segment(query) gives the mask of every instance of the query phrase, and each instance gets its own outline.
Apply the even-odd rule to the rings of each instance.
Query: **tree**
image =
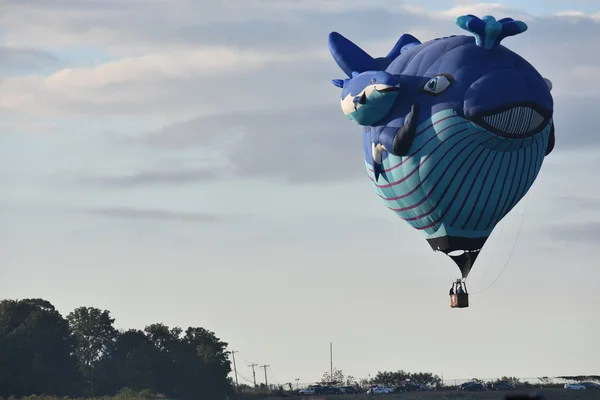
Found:
[[[371,379],[370,384],[381,384],[389,386],[399,386],[405,383],[410,380],[411,374],[406,372],[402,370],[399,370],[394,372],[390,371],[378,371],[376,375]]]
[[[227,343],[223,342],[215,336],[215,334],[203,328],[195,327],[189,327],[185,332],[183,339],[185,342],[195,347],[197,354],[205,363],[217,366],[228,373],[231,372],[231,367],[229,359],[229,352],[227,352]]]
[[[182,375],[186,376],[189,371],[180,371],[181,365],[183,361],[183,357],[180,353],[184,351],[181,347],[180,337],[183,330],[179,327],[170,328],[162,323],[156,323],[145,327],[144,332],[156,350],[155,359],[153,363],[155,370],[156,387],[159,392],[171,395],[178,394],[176,382],[181,379]]]
[[[198,363],[198,370],[202,371],[205,378],[203,385],[204,390],[206,394],[212,393],[216,394],[231,391],[231,382],[228,376],[232,370],[226,343],[222,341],[212,332],[200,327],[189,327],[185,332],[183,342],[195,352],[196,356],[195,364]]]
[[[128,390],[149,390],[184,400],[205,396],[219,398],[232,391],[232,383],[228,375],[231,371],[226,344],[213,333],[201,327],[189,327],[184,331],[178,327],[171,328],[161,323],[149,325],[143,330],[116,331],[110,311],[91,307],[78,307],[64,319],[49,301],[41,299],[25,299],[19,301],[7,300],[0,302],[0,395],[5,397],[38,394],[80,396],[77,385],[85,382],[88,395],[102,396],[119,392],[124,388]],[[430,383],[440,378],[428,373],[409,374],[402,371],[392,372],[381,372],[371,381],[393,385],[411,380],[417,383]],[[323,383],[356,385],[356,379],[335,368],[331,377],[329,371],[323,374]],[[362,380],[363,385],[369,380]]]
[[[158,391],[167,395],[185,400],[201,397],[216,398],[232,391],[231,380],[227,377],[231,370],[228,354],[226,350],[227,344],[221,341],[211,332],[205,329],[196,327],[189,327],[182,336],[183,330],[178,327],[170,328],[162,324],[151,324],[144,329],[148,338],[157,350],[155,365],[155,376]]]
[[[149,325],[143,330],[116,331],[109,311],[90,307],[78,307],[65,320],[49,301],[41,299],[25,299],[20,301],[8,300],[0,301],[0,397],[40,395],[78,397],[82,395],[93,395],[97,397],[118,394],[123,398],[135,398],[145,400],[152,398],[150,391],[181,400],[191,400],[201,398],[221,399],[232,393],[232,382],[228,375],[231,370],[228,357],[227,344],[219,339],[214,333],[199,327],[189,327],[185,332],[179,327],[172,328],[160,323]],[[139,396],[132,396],[133,391],[139,391]]]
[[[518,377],[510,377],[504,376],[501,378],[496,380],[496,382],[507,382],[512,385],[515,386],[523,385]]]
[[[390,386],[399,386],[408,382],[416,384],[430,385],[434,385],[436,386],[441,384],[441,379],[439,376],[428,373],[409,373],[402,370],[395,371],[397,372],[385,371],[379,371],[374,378],[370,380],[370,384],[382,384]]]
[[[583,375],[579,375],[577,376],[562,376],[556,377],[559,379],[568,380],[577,382],[594,381],[600,382],[600,376],[598,375],[589,375],[587,376]]]
[[[145,333],[150,340],[157,349],[162,352],[169,352],[173,345],[178,342],[183,330],[179,327],[170,328],[166,325],[159,323],[148,325],[144,330]]]
[[[84,378],[88,385],[88,395],[95,395],[94,384],[94,375],[97,365],[103,358],[110,357],[115,345],[118,333],[114,326],[114,319],[110,317],[110,312],[106,310],[102,311],[100,309],[91,307],[79,307],[68,315],[67,319],[76,341],[76,348],[75,352],[80,370]]]
[[[75,342],[70,332],[68,323],[49,301],[41,299],[26,299],[18,301],[4,300],[0,302],[0,396],[7,397],[12,395],[19,397],[34,394],[53,394],[62,396],[75,393],[80,379],[74,354]]]
[[[342,371],[335,368],[333,370],[333,374],[332,376],[331,371],[327,371],[323,373],[322,378],[320,383],[325,384],[340,384],[344,383],[344,379],[345,377]]]
[[[356,378],[355,377],[351,375],[347,375],[346,378],[346,385],[351,386],[358,386],[358,382]]]
[[[417,384],[430,385],[437,386],[441,384],[441,378],[437,375],[430,373],[412,373],[409,378],[410,382]]]
[[[119,333],[115,341],[113,350],[109,357],[103,358],[98,364],[95,374],[98,392],[105,394],[113,394],[125,387],[136,390],[148,389],[155,392],[159,391],[157,371],[157,363],[159,359],[159,352],[143,331],[131,329],[124,332]]]

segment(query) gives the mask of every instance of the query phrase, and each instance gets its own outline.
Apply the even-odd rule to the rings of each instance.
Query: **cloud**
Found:
[[[171,151],[175,153],[197,149],[197,158],[209,153],[213,160],[199,176],[195,177],[196,166],[178,170],[177,175],[189,171],[190,182],[202,182],[212,179],[239,178],[259,178],[281,182],[296,183],[347,181],[364,176],[362,160],[362,129],[344,117],[337,102],[332,101],[330,105],[258,112],[241,112],[201,117],[166,126],[156,131],[147,133],[139,138],[140,142],[151,148]],[[595,129],[596,102],[588,98],[558,98],[556,105],[555,117],[557,146],[550,158],[561,152],[594,148],[600,146],[600,139]],[[206,174],[211,167],[215,174]],[[148,182],[158,183],[160,181],[148,179]],[[166,181],[170,174],[162,174]]]
[[[471,14],[480,16],[487,15],[493,15],[498,19],[508,16],[514,19],[518,19],[524,21],[532,21],[534,17],[523,10],[505,6],[505,5],[498,3],[475,3],[473,4],[465,4],[456,6],[448,10],[441,12],[440,16],[455,18],[464,15]]]
[[[341,73],[327,52],[327,34],[333,30],[343,33],[377,57],[388,51],[402,33],[410,32],[425,40],[441,35],[466,33],[452,23],[455,15],[470,12],[527,17],[524,12],[495,4],[478,4],[456,7],[444,12],[435,12],[404,6],[392,6],[386,1],[355,3],[342,7],[338,1],[327,2],[328,12],[319,11],[316,3],[286,1],[275,6],[272,1],[221,1],[208,8],[203,2],[180,1],[175,8],[172,2],[155,0],[150,3],[133,1],[123,3],[91,1],[85,2],[61,0],[49,7],[43,1],[9,2],[0,21],[6,27],[3,36],[4,42],[25,46],[94,46],[115,58],[92,66],[63,69],[52,74],[10,78],[3,81],[0,112],[30,116],[32,111],[39,115],[149,115],[163,117],[171,121],[224,112],[298,107],[327,102],[331,95],[330,81]],[[505,39],[506,44],[529,60],[554,82],[555,96],[582,97],[600,97],[600,87],[589,83],[596,77],[600,51],[600,24],[589,18],[578,18],[576,25],[570,17],[555,16],[542,18],[531,19],[529,32],[518,37]],[[365,24],[365,19],[378,24]],[[359,13],[354,7],[364,7]]]
[[[147,151],[182,155],[179,161],[169,159],[150,169],[132,175],[114,176],[86,176],[78,178],[76,183],[80,184],[123,188],[162,184],[192,184],[218,180],[237,179],[263,179],[295,184],[318,182],[347,181],[366,174],[362,163],[362,129],[345,118],[337,103],[323,107],[311,107],[272,111],[232,113],[202,117],[166,126],[161,129],[138,137],[135,146]],[[184,154],[193,154],[195,158],[185,161]]]
[[[600,101],[600,97],[591,97],[589,98],[560,98],[555,100],[555,112],[554,117],[556,132],[556,151],[561,151],[561,149],[580,149],[592,147],[598,147],[600,144],[600,137],[596,128],[597,122],[598,105]]]
[[[105,187],[137,187],[156,184],[173,184],[192,183],[216,180],[219,177],[218,172],[206,169],[195,169],[169,171],[167,170],[150,170],[127,176],[95,176],[82,178],[78,179],[78,183],[89,184]]]
[[[600,199],[586,197],[576,196],[561,196],[554,199],[560,206],[562,208],[579,210],[584,211],[600,211]]]
[[[244,43],[246,37],[272,33],[275,26],[283,28],[287,25],[296,32],[297,37],[311,32],[302,30],[307,14],[321,20],[331,14],[350,14],[358,9],[378,11],[385,10],[399,10],[402,2],[390,0],[372,0],[368,2],[357,0],[287,0],[283,1],[261,0],[153,0],[93,1],[59,0],[50,4],[41,0],[23,2],[13,0],[4,5],[4,11],[0,16],[0,23],[4,27],[4,39],[10,44],[36,43],[40,46],[100,46],[108,49],[111,54],[140,53],[167,47],[181,49],[191,44],[219,42],[226,36]],[[244,33],[231,28],[242,28],[247,27]],[[271,44],[274,38],[265,37]]]
[[[87,214],[111,218],[134,220],[160,220],[183,221],[189,221],[214,222],[222,220],[218,215],[213,214],[195,213],[176,211],[153,209],[146,209],[123,207],[114,207],[110,208],[88,208],[80,209],[77,211]]]
[[[339,104],[336,102],[328,106],[290,109],[283,111],[252,113],[239,113],[198,118],[182,124],[177,124],[147,135],[142,140],[150,146],[162,148],[181,149],[197,146],[205,149],[209,146],[223,155],[223,162],[216,165],[219,171],[236,178],[265,178],[294,183],[343,181],[364,175],[364,168],[362,164],[362,129],[345,118],[339,109]]]
[[[0,46],[0,75],[9,75],[17,73],[21,75],[36,72],[42,70],[47,67],[58,66],[60,61],[57,57],[47,52],[35,49],[11,46]]]
[[[441,35],[466,33],[452,23],[455,16],[466,13],[506,15],[527,20],[531,29],[525,34],[506,39],[505,44],[526,58],[554,83],[557,151],[600,145],[600,136],[595,133],[595,105],[600,99],[600,86],[594,84],[600,62],[600,24],[593,18],[571,13],[540,18],[499,4],[464,4],[439,13],[382,0],[371,2],[331,0],[327,2],[254,0],[211,2],[211,7],[200,1],[180,0],[175,8],[172,1],[92,1],[58,0],[50,7],[45,1],[8,1],[0,18],[4,28],[2,39],[12,46],[87,46],[101,49],[115,58],[91,66],[65,68],[51,74],[10,77],[3,80],[0,113],[20,116],[28,122],[32,113],[54,118],[91,115],[100,117],[129,116],[163,121],[164,127],[146,134],[141,141],[151,148],[171,152],[172,158],[194,147],[199,159],[210,159],[207,166],[192,165],[179,168],[153,168],[125,176],[88,175],[83,182],[106,187],[136,187],[150,184],[203,182],[230,177],[266,178],[289,182],[328,182],[351,179],[363,175],[361,129],[344,118],[338,107],[339,90],[331,85],[329,80],[343,76],[327,51],[327,33],[336,29],[377,57],[386,53],[401,33],[410,32],[425,40]],[[13,119],[12,126],[26,126]]]
[[[598,244],[600,241],[600,221],[590,221],[586,222],[569,224],[563,224],[544,230],[547,236],[558,242],[557,244],[560,246],[560,242],[572,244]]]
[[[308,63],[324,55],[309,53],[282,53],[246,51],[229,48],[212,47],[179,52],[158,53],[145,56],[125,58],[86,68],[67,68],[47,76],[29,76],[6,79],[3,84],[4,94],[0,100],[0,109],[30,113],[32,109],[50,114],[62,113],[77,114],[128,114],[142,113],[146,114],[175,113],[193,110],[216,111],[227,105],[225,102],[215,103],[215,99],[224,98],[229,100],[232,109],[242,109],[260,99],[262,85],[269,83],[261,79],[254,85],[248,75],[263,68],[284,68],[286,64],[302,61]],[[286,82],[284,77],[278,82],[278,74],[270,74],[277,86],[282,85],[293,86],[294,82]],[[255,89],[256,93],[240,91],[240,88]],[[266,93],[277,93],[267,89]]]
[[[600,12],[599,12],[592,14],[588,14],[581,11],[569,10],[565,11],[561,11],[554,14],[559,17],[564,17],[576,19],[589,19],[593,20],[600,21]]]

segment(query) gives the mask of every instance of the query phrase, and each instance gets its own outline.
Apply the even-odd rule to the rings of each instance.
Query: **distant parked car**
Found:
[[[322,386],[320,389],[317,394],[321,395],[325,395],[340,394],[341,392],[341,390],[339,388],[331,386]]]
[[[320,385],[309,385],[308,387],[299,391],[299,394],[304,395],[321,395],[323,390],[324,386]]]
[[[468,391],[485,391],[486,389],[484,385],[480,383],[471,383],[471,384],[466,386],[463,390]]]
[[[458,390],[464,390],[469,386],[476,383],[477,382],[470,381],[469,382],[465,382],[458,386],[457,389]]]
[[[493,384],[492,385],[491,389],[494,390],[500,391],[509,390],[515,390],[515,386],[505,381],[501,381]]]
[[[342,394],[355,394],[359,392],[352,386],[341,386],[339,389]]]
[[[586,387],[586,390],[600,390],[600,384],[593,382],[583,382],[580,384]]]
[[[407,383],[403,386],[405,387],[405,391],[410,392],[417,391],[421,391],[422,389],[422,388],[420,384],[411,383]]]
[[[367,392],[367,394],[376,395],[380,395],[393,393],[394,389],[390,387],[383,385],[376,385],[378,386],[371,387]]]
[[[405,385],[399,385],[394,388],[394,393],[402,393],[407,391]]]
[[[302,395],[313,395],[317,394],[315,388],[313,387],[309,387],[304,389],[299,390],[299,394]]]
[[[570,384],[568,383],[564,385],[564,389],[573,390],[584,390],[588,389],[582,384]]]

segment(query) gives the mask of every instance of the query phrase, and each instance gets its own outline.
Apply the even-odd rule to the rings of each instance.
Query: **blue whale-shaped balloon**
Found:
[[[334,59],[349,78],[333,80],[333,84],[342,89],[341,104],[344,115],[364,128],[364,150],[366,167],[374,189],[385,205],[416,229],[422,231],[433,250],[444,252],[456,262],[464,279],[468,275],[480,251],[496,225],[525,195],[537,177],[545,157],[554,147],[553,103],[550,81],[542,77],[534,67],[522,57],[500,44],[502,39],[527,31],[526,23],[508,18],[497,20],[490,15],[482,18],[467,15],[457,18],[456,24],[472,34],[438,38],[424,43],[409,34],[402,35],[386,57],[374,58],[335,31],[329,35],[329,48]]]

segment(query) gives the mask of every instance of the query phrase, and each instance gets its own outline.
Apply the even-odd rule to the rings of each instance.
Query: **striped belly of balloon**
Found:
[[[441,122],[426,123],[418,132],[409,155],[402,157],[389,155],[382,161],[386,179],[375,180],[371,165],[365,160],[368,175],[377,194],[385,205],[414,228],[423,231],[426,237],[436,237],[443,225],[443,235],[461,235],[466,237],[489,234],[495,225],[514,207],[532,185],[542,165],[548,141],[550,126],[534,137],[508,139],[491,133],[475,124],[456,115]]]

